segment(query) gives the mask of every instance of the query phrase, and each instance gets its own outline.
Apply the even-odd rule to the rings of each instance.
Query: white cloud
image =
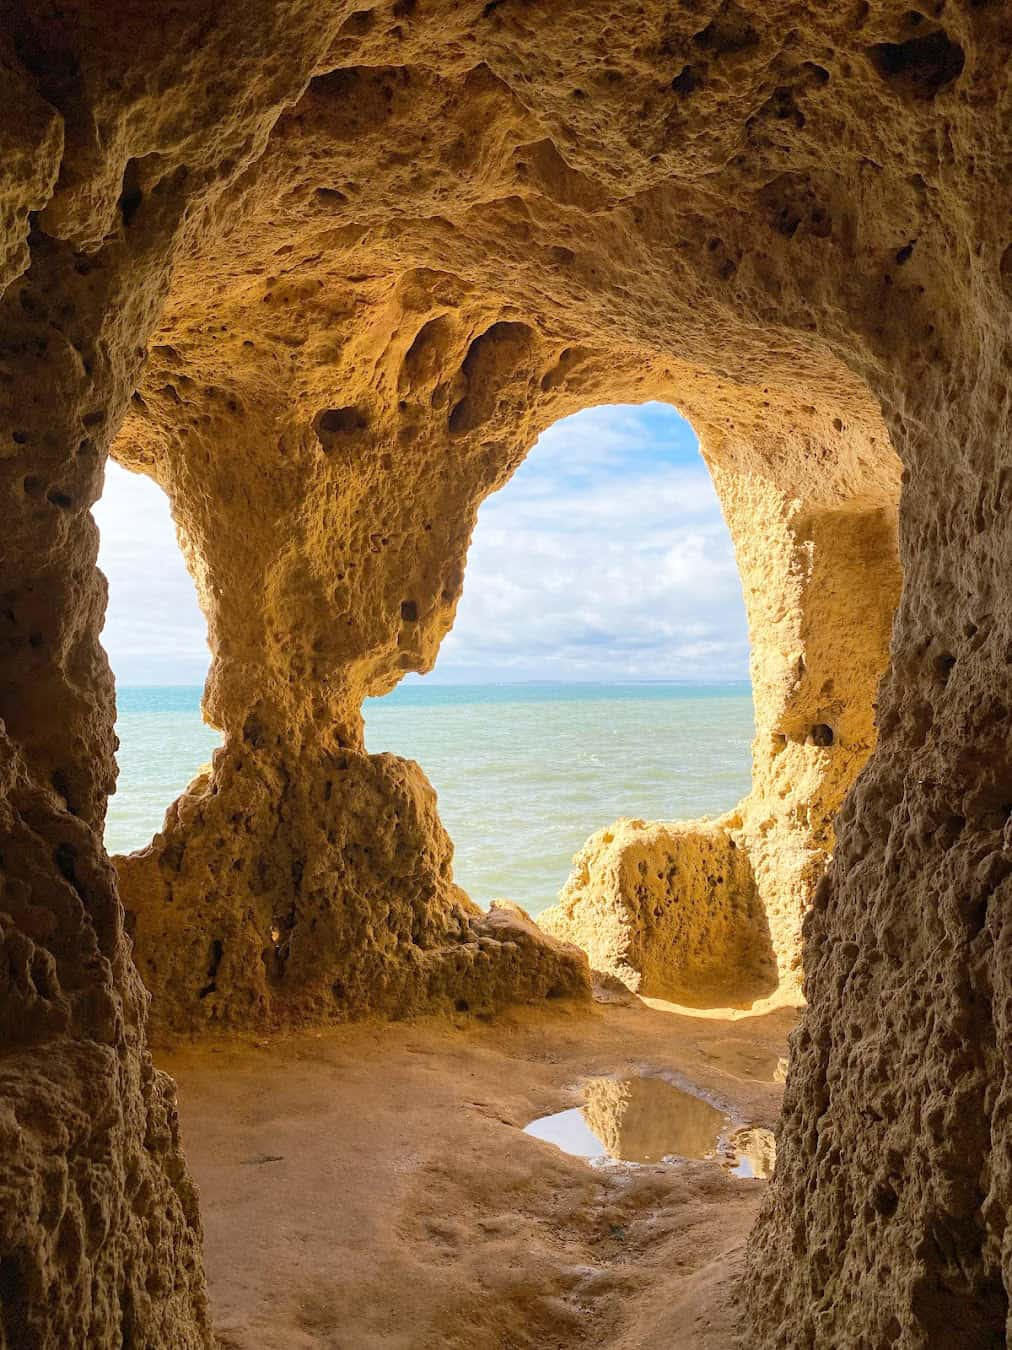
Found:
[[[200,684],[205,679],[209,660],[205,622],[179,548],[167,498],[152,481],[108,461],[104,493],[93,512],[100,531],[99,566],[109,579],[109,602],[102,640],[119,683],[125,684]]]
[[[447,682],[473,680],[747,678],[747,640],[739,581],[729,538],[713,488],[691,431],[672,409],[656,405],[592,408],[556,424],[544,435],[510,483],[481,507],[454,631],[446,638],[432,679]],[[104,496],[94,510],[102,535],[100,565],[109,577],[110,605],[103,640],[120,683],[202,683],[208,665],[205,625],[178,547],[165,495],[150,481],[109,463]]]
[[[557,424],[546,433],[509,485],[481,507],[455,627],[444,643],[434,676],[439,680],[747,678],[748,647],[741,590],[729,535],[711,482],[690,430],[671,408],[594,408]]]

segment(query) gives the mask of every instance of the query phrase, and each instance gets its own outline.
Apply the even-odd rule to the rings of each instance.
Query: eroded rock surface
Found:
[[[148,28],[136,7],[1,5],[0,49],[4,94],[0,204],[0,490],[4,499],[0,620],[0,1343],[8,1350],[135,1346],[181,1350],[210,1347],[197,1199],[180,1151],[174,1085],[153,1067],[146,1045],[146,995],[131,959],[114,875],[100,840],[107,796],[115,784],[113,682],[99,640],[105,601],[105,582],[96,569],[97,534],[88,509],[101,491],[104,457],[137,382],[187,217],[211,188],[224,160],[253,153],[285,97],[298,92],[299,72],[258,70],[250,58],[264,36],[267,7],[251,6],[241,23],[222,20],[211,30],[177,11]],[[135,227],[134,158],[153,156],[161,165],[160,182]],[[289,50],[311,60],[316,26],[292,13]],[[226,126],[217,113],[218,98],[231,105]],[[188,66],[178,58],[187,49],[201,52]]]
[[[777,987],[776,963],[766,919],[746,849],[738,847],[730,825],[669,825],[623,820],[591,837],[574,861],[574,867],[557,906],[539,918],[546,931],[567,933],[587,951],[592,970],[614,977],[631,990],[692,1006],[717,1006],[759,1000]]]
[[[740,827],[782,981],[799,978],[799,919],[832,849],[804,942],[809,1013],[794,1043],[774,1185],[752,1246],[751,1345],[828,1347],[1002,1343],[1007,1313],[1009,978],[1002,901],[1009,871],[1009,307],[1009,12],[1003,3],[742,4],[464,3],[190,5],[168,9],[39,3],[1,6],[6,103],[0,199],[5,517],[0,706],[8,740],[3,783],[5,1129],[19,1132],[0,1169],[3,1327],[8,1344],[206,1345],[195,1219],[166,1094],[145,1053],[145,1014],[99,832],[113,776],[113,690],[98,641],[104,599],[90,515],[107,449],[166,488],[207,617],[213,657],[205,708],[226,742],[211,775],[183,799],[149,853],[120,866],[141,961],[171,1027],[355,1010],[473,995],[546,994],[581,968],[510,915],[483,927],[443,869],[449,854],[419,770],[363,754],[360,701],[429,666],[453,618],[476,509],[555,419],[597,401],[669,399],[695,423],[736,540],[755,650],[756,778]],[[902,588],[873,754],[835,822],[832,815],[872,746],[872,701],[898,581],[894,544],[899,460]]]
[[[140,974],[155,994],[153,1024],[167,1034],[210,1028],[267,1025],[378,1014],[397,1018],[434,1010],[488,1012],[509,1002],[546,997],[586,997],[590,983],[584,953],[544,935],[518,907],[501,903],[484,915],[452,881],[452,847],[436,813],[434,792],[415,763],[388,754],[372,756],[348,750],[326,755],[316,764],[305,754],[291,779],[284,772],[285,759],[217,751],[214,771],[198,778],[168,812],[165,829],[148,849],[119,861]],[[237,832],[235,803],[244,803]]]
[[[333,876],[324,945],[354,947],[354,922],[343,928],[344,896],[382,886],[369,856],[338,857],[339,826],[328,843],[294,783],[331,778],[329,766],[362,747],[361,700],[390,689],[406,670],[428,670],[455,615],[475,513],[483,497],[504,484],[545,426],[591,401],[651,398],[674,400],[696,421],[735,537],[753,628],[758,726],[756,788],[746,814],[749,859],[783,983],[797,988],[801,920],[831,842],[830,818],[872,745],[872,704],[898,585],[894,521],[899,469],[871,395],[824,345],[798,337],[773,355],[759,325],[727,311],[702,314],[703,292],[714,283],[711,239],[672,254],[668,232],[680,209],[672,181],[621,194],[604,178],[595,190],[539,137],[517,98],[481,68],[462,79],[432,73],[434,33],[419,20],[420,68],[348,70],[317,79],[277,128],[264,156],[216,207],[201,249],[179,262],[165,321],[115,454],[152,475],[168,492],[208,620],[213,659],[204,707],[227,743],[209,790],[222,798],[211,812],[171,826],[143,860],[120,859],[121,884],[159,1010],[195,983],[187,944],[161,940],[207,911],[205,886],[178,872],[180,853],[217,858],[227,915],[201,929],[208,969],[218,945],[263,950],[271,942],[266,913],[292,911],[291,882],[283,868],[262,906],[246,903],[264,829],[243,826],[252,783],[224,769],[234,764],[273,795],[271,838],[295,865]],[[423,176],[412,197],[388,145],[414,146],[438,180],[452,127],[491,144],[431,221],[433,183]],[[175,1009],[174,1027],[201,1026],[226,1001],[239,1021],[260,1015],[262,970],[227,955],[210,1003]],[[604,292],[562,255],[582,210],[583,248],[615,270]],[[301,974],[291,965],[272,1010],[303,997]],[[762,255],[782,287],[797,287],[786,258]],[[370,147],[378,166],[367,183],[348,184]],[[585,942],[580,916],[559,934]],[[406,911],[391,924],[404,940],[412,927]],[[685,295],[669,294],[675,259]],[[329,186],[318,183],[324,152]]]

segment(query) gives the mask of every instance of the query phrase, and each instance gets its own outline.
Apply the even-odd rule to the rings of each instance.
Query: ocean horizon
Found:
[[[425,680],[403,683],[383,698],[367,700],[364,709],[367,750],[388,751],[419,762],[438,793],[440,815],[455,845],[455,880],[483,907],[498,898],[512,899],[536,915],[553,903],[569,873],[572,857],[589,835],[621,816],[666,820],[721,814],[748,792],[753,718],[750,684],[743,680],[682,680],[441,682]],[[119,786],[109,805],[105,840],[111,853],[142,849],[162,826],[164,812],[220,744],[220,734],[203,723],[200,711],[202,684],[124,684],[117,688]]]

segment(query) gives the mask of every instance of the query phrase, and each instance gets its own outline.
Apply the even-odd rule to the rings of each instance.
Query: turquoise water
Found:
[[[553,903],[567,876],[572,857],[590,833],[622,815],[652,819],[686,818],[728,810],[748,790],[752,708],[748,684],[552,684],[457,686],[416,683],[366,704],[366,740],[370,752],[389,751],[418,761],[438,791],[442,819],[455,843],[455,879],[482,905],[504,896],[537,913]],[[137,686],[118,690],[119,788],[110,805],[106,836],[110,852],[124,852],[144,846],[161,825],[165,810],[219,743],[219,736],[200,721],[200,688]]]

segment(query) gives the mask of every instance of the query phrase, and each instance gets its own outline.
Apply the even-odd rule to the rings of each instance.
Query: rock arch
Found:
[[[485,927],[453,892],[423,782],[413,768],[360,755],[359,701],[428,661],[451,619],[475,503],[507,476],[543,424],[595,397],[672,397],[700,430],[733,518],[766,509],[780,569],[801,592],[782,639],[803,644],[804,677],[769,662],[771,732],[791,742],[770,764],[771,803],[788,765],[843,765],[847,740],[828,693],[816,596],[820,559],[866,569],[866,540],[888,538],[896,453],[904,466],[898,525],[904,576],[873,756],[834,824],[835,856],[805,929],[807,1014],[794,1046],[776,1178],[751,1250],[756,1345],[939,1344],[957,1326],[967,1347],[1001,1343],[1007,1312],[1007,992],[1008,642],[1008,21],[1003,5],[938,5],[927,15],[888,0],[841,9],[796,3],[626,8],[603,3],[331,6],[253,0],[235,14],[192,5],[150,18],[129,4],[50,6],[4,7],[5,122],[0,254],[6,526],[0,664],[4,1080],[0,1300],[8,1343],[208,1345],[195,1206],[178,1145],[170,1090],[147,1058],[145,1004],[99,832],[112,774],[112,686],[97,637],[104,598],[90,516],[107,450],[152,473],[170,494],[187,536],[215,643],[207,706],[231,746],[147,862],[123,870],[143,963],[150,902],[192,862],[211,944],[221,915],[234,926],[245,1011],[259,1017],[271,957],[242,935],[284,916],[275,896],[325,892],[313,858],[352,860],[360,953],[417,952],[338,975],[380,1007],[473,984],[491,1000],[581,987],[581,963],[506,913]],[[309,955],[292,1015],[316,1015],[334,992]],[[846,783],[831,770],[814,794],[827,808]],[[169,992],[187,963],[168,949]],[[861,607],[829,591],[850,626]],[[389,822],[376,841],[365,813]]]
[[[594,351],[462,302],[453,314],[435,312],[430,290],[446,278],[415,273],[393,281],[364,326],[374,350],[362,369],[353,335],[347,368],[289,355],[283,392],[267,382],[259,347],[276,363],[276,345],[237,320],[228,327],[245,345],[230,354],[230,384],[199,383],[206,342],[187,357],[178,333],[164,332],[114,454],[150,467],[171,497],[208,615],[213,658],[206,703],[226,742],[211,775],[192,785],[150,848],[117,862],[139,967],[154,995],[154,1023],[169,1033],[295,1017],[406,1012],[463,997],[469,1006],[525,993],[524,978],[512,967],[501,986],[488,955],[500,951],[450,880],[450,849],[418,766],[363,752],[360,709],[362,698],[387,691],[405,671],[429,669],[456,610],[476,508],[515,469],[544,427],[589,402],[661,397],[693,409],[736,542],[751,619],[758,717],[754,793],[725,825],[651,836],[651,874],[659,862],[666,878],[650,900],[597,892],[548,916],[547,929],[584,946],[604,969],[620,974],[624,956],[647,970],[647,987],[685,999],[747,999],[800,980],[800,923],[831,844],[831,819],[873,743],[872,709],[898,586],[894,519],[899,472],[884,425],[865,395],[839,371],[824,395],[814,372],[803,388],[739,385],[645,348]],[[541,953],[531,990],[580,987],[553,951]],[[692,898],[667,900],[679,856],[695,879]]]

